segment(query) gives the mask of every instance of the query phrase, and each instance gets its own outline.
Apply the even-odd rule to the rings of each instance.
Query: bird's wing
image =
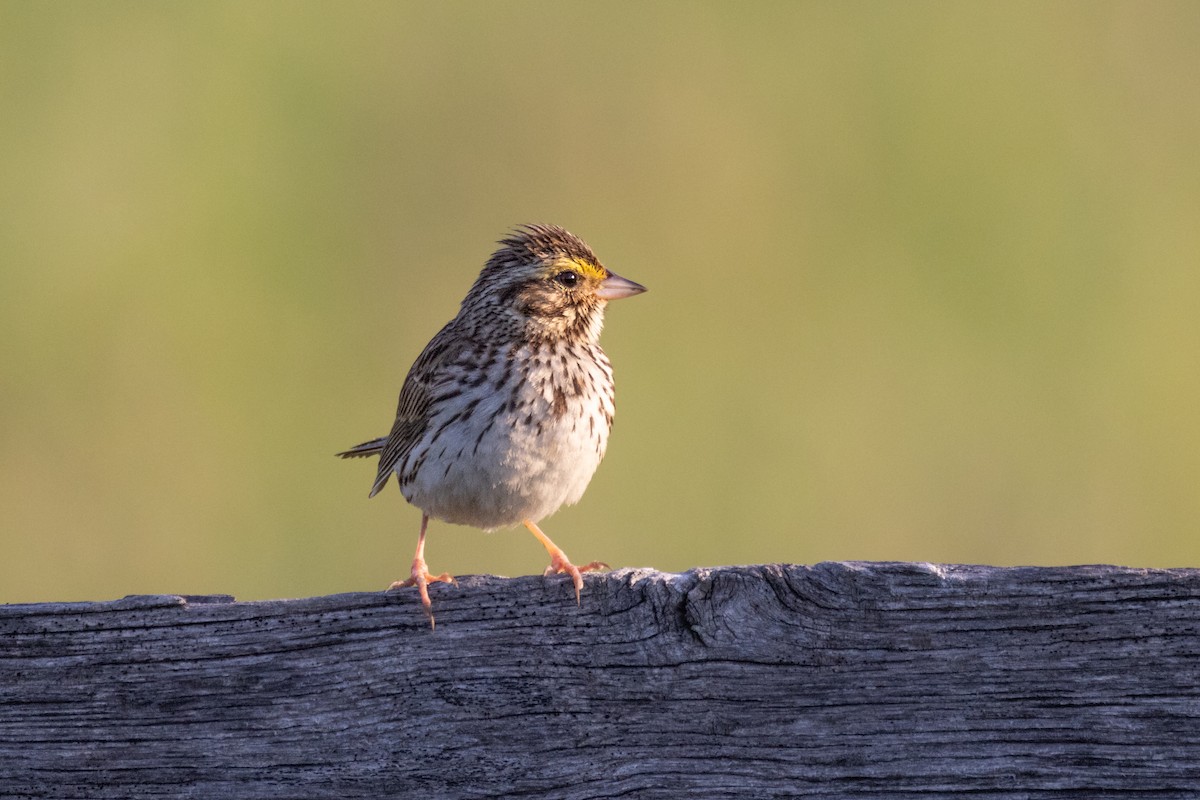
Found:
[[[453,343],[455,337],[451,333],[454,322],[451,321],[431,340],[411,367],[400,392],[395,422],[380,455],[377,477],[370,493],[372,497],[380,491],[387,482],[394,469],[416,444],[428,425],[431,393],[441,371],[441,367],[457,350]]]

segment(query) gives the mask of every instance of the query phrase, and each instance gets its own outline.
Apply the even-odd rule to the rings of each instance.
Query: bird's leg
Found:
[[[551,562],[543,574],[547,575],[566,573],[572,577],[576,595],[577,605],[580,604],[580,595],[583,583],[581,572],[609,569],[608,565],[602,562],[594,561],[580,567],[573,565],[569,560],[565,552],[550,540],[533,521],[527,519],[522,522],[527,528],[543,545],[551,556]]]
[[[432,611],[432,606],[426,584],[433,582],[445,582],[457,584],[456,580],[446,572],[436,577],[429,573],[423,554],[427,524],[429,519],[428,514],[423,514],[419,539],[409,578],[403,581],[396,581],[389,586],[388,590],[413,586],[417,586],[423,606],[429,620],[431,629],[435,629],[435,621]]]

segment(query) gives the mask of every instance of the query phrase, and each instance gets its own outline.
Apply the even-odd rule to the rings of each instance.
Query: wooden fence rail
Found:
[[[587,577],[581,608],[565,579],[476,577],[431,588],[439,625],[431,632],[411,590],[260,602],[234,602],[228,597],[138,596],[112,602],[0,606],[0,798],[25,798],[611,798],[1189,798],[1200,798],[1200,569],[1153,570],[1110,567],[1004,568],[897,563],[825,563],[697,569],[680,574],[628,569]]]

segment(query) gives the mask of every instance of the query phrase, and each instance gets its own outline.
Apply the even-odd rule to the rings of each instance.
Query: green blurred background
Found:
[[[232,593],[244,599],[380,589],[407,572],[420,515],[393,489],[368,502],[374,462],[339,462],[333,452],[389,430],[397,393],[412,358],[451,315],[498,237],[519,221],[559,222],[587,239],[609,267],[652,288],[649,294],[610,307],[605,342],[618,376],[618,417],[608,456],[583,501],[543,526],[576,559],[674,570],[729,563],[855,559],[1041,564],[1108,562],[1149,566],[1200,565],[1200,4],[1192,2],[814,3],[9,3],[0,18],[0,601],[103,599],[131,593]],[[434,572],[528,574],[544,568],[545,551],[521,529],[489,535],[436,523],[426,553]]]

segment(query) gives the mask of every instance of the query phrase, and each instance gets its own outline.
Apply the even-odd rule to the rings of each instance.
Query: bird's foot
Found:
[[[556,549],[551,552],[551,562],[544,572],[544,577],[556,574],[567,574],[571,576],[576,594],[577,605],[580,605],[580,597],[583,584],[582,572],[606,570],[610,568],[608,564],[598,561],[594,561],[582,566],[577,566],[571,563],[565,553],[560,549]]]
[[[430,624],[431,629],[435,629],[435,621],[432,611],[432,606],[427,587],[429,583],[444,582],[451,583],[457,586],[457,582],[455,578],[446,572],[434,577],[428,570],[427,565],[423,558],[418,558],[413,560],[410,577],[403,581],[396,581],[391,584],[386,591],[414,586],[418,588],[421,601]]]

